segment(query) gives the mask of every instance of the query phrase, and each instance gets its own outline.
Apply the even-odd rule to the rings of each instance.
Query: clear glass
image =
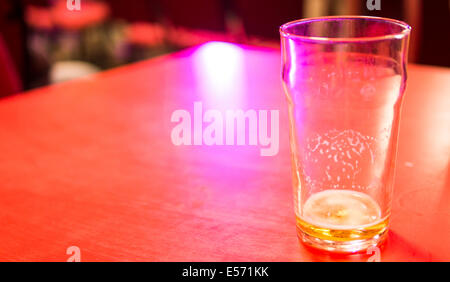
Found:
[[[400,112],[406,81],[406,72],[408,41],[411,28],[405,23],[392,19],[356,16],[343,16],[306,19],[288,23],[280,27],[282,50],[282,78],[288,103],[290,122],[290,134],[295,208],[298,236],[304,243],[320,249],[338,252],[358,252],[381,243],[386,236],[390,217]]]

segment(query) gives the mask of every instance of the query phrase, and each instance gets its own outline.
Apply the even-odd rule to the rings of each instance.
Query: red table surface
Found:
[[[299,244],[296,234],[292,195],[289,152],[287,108],[280,80],[280,54],[278,50],[254,48],[214,42],[181,52],[108,71],[83,79],[39,89],[0,100],[0,261],[65,261],[70,257],[66,253],[68,246],[80,247],[81,261],[368,261],[369,254],[334,255],[311,250]],[[381,261],[450,261],[450,69],[410,65],[408,85],[402,114],[396,180],[390,234],[380,253]],[[186,109],[193,115],[193,101],[202,101],[204,109],[280,110],[280,150],[275,157],[262,157],[258,146],[174,146],[171,140],[171,130],[176,125],[169,120],[176,109]]]

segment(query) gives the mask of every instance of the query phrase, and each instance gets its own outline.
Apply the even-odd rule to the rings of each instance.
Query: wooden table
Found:
[[[0,100],[0,261],[67,261],[66,249],[72,246],[80,247],[82,261],[310,261],[337,260],[366,261],[370,256],[366,253],[355,255],[331,255],[310,250],[299,244],[296,236],[291,184],[286,106],[280,80],[280,55],[278,50],[256,48],[213,42],[196,48],[105,72],[87,78],[36,90]],[[403,110],[391,229],[388,239],[381,252],[381,261],[433,261],[450,260],[450,69],[410,65],[408,87]],[[171,139],[172,128],[171,115],[175,110],[184,109],[193,114],[194,101],[201,101],[204,109],[235,109],[280,110],[280,147],[277,156],[261,157],[259,146],[175,146]]]

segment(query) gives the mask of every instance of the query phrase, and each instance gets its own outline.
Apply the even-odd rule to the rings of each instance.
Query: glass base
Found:
[[[310,235],[302,231],[297,225],[297,234],[301,242],[309,246],[314,248],[331,252],[340,253],[355,253],[364,251],[371,247],[378,246],[382,244],[386,238],[388,231],[386,228],[383,232],[378,234],[373,237],[359,240],[341,241],[334,241],[318,238]]]

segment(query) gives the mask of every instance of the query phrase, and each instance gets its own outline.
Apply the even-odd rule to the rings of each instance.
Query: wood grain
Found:
[[[366,261],[369,256],[365,254],[345,256],[330,255],[307,249],[297,242],[292,200],[286,107],[280,81],[280,53],[275,50],[232,45],[220,47],[230,54],[229,61],[219,59],[204,46],[105,72],[88,78],[44,88],[0,100],[0,261],[67,261],[66,249],[71,246],[79,246],[82,261],[306,261],[335,260]],[[450,260],[450,175],[449,171],[450,141],[450,69],[410,65],[409,82],[403,110],[391,232],[380,257],[387,261]],[[261,157],[258,146],[174,146],[169,138],[174,124],[170,122],[171,114],[178,109],[192,110],[194,101],[202,101],[205,109],[275,109],[280,111],[280,151],[275,157]],[[219,73],[209,71],[209,61],[225,64]]]

